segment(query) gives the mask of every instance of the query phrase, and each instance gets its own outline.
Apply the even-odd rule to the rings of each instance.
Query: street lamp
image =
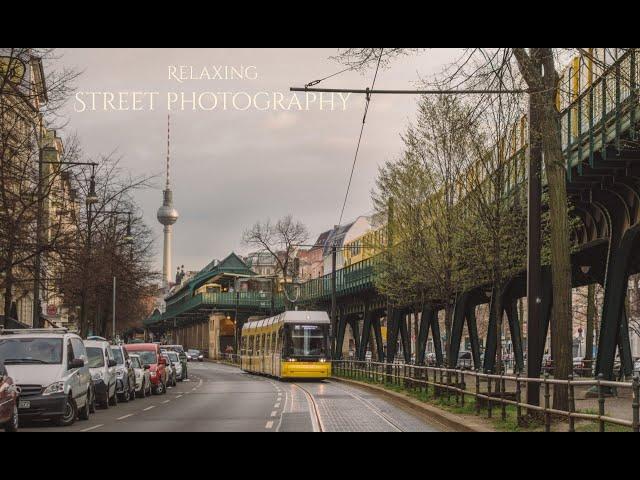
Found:
[[[129,211],[128,215],[128,219],[126,231],[126,234],[124,238],[124,242],[129,245],[134,243],[134,238],[131,231],[131,214]]]
[[[95,177],[93,173],[90,179],[90,188],[85,200],[86,201],[86,205],[89,206],[97,204],[99,200],[96,191]]]

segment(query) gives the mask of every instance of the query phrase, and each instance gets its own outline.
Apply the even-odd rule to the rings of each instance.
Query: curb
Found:
[[[435,421],[450,430],[456,432],[465,432],[486,433],[495,431],[479,423],[475,422],[473,418],[465,418],[419,401],[401,393],[390,391],[382,387],[362,382],[335,377],[331,377],[332,381],[353,385],[363,389],[368,390],[385,397],[396,403],[429,420]]]

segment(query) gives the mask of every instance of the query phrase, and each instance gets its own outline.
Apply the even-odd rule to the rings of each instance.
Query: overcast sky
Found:
[[[187,270],[199,270],[214,258],[222,258],[232,251],[245,254],[247,250],[241,243],[242,231],[258,220],[275,219],[290,213],[307,225],[314,237],[338,221],[363,115],[364,100],[363,96],[351,96],[343,112],[337,97],[334,111],[320,110],[316,103],[308,111],[258,110],[252,107],[244,111],[218,108],[211,111],[180,111],[177,103],[172,114],[172,190],[180,218],[174,228],[174,267],[184,264]],[[82,104],[74,99],[65,108],[70,121],[62,136],[77,132],[88,157],[116,151],[123,157],[122,165],[134,175],[153,173],[163,177],[166,152],[167,92],[247,92],[252,95],[260,91],[284,93],[285,105],[291,98],[289,86],[298,86],[339,71],[344,67],[329,58],[338,52],[333,49],[61,49],[61,63],[84,71],[76,84],[78,92],[161,92],[153,112],[143,105],[144,111],[105,111],[101,110],[80,112]],[[415,113],[416,98],[412,96],[376,96],[372,100],[344,222],[372,211],[370,192],[374,185],[378,166],[401,152],[400,134]],[[401,59],[379,73],[376,88],[412,88],[418,79],[438,72],[456,55],[453,50],[433,49],[422,54]],[[189,66],[199,75],[206,66],[208,74],[215,77],[217,67],[256,67],[246,72],[257,79],[234,80],[206,79],[179,82],[169,78],[170,66]],[[143,208],[145,218],[156,233],[157,267],[161,268],[162,228],[155,216],[162,199],[163,178],[159,177],[155,189],[139,193],[137,199]],[[362,73],[348,72],[323,82],[320,86],[364,88],[370,85],[374,71]]]

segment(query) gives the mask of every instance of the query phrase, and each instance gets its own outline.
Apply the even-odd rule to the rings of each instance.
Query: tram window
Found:
[[[307,357],[318,357],[326,355],[327,348],[327,328],[322,326],[314,325],[291,325],[287,333],[287,355]]]
[[[272,332],[271,337],[271,347],[272,345],[271,351],[270,353],[272,354],[276,352],[277,350],[276,337],[276,333],[274,332]]]

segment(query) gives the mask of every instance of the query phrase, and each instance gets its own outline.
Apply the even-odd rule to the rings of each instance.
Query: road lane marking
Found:
[[[81,430],[81,432],[88,432],[99,428],[104,426],[104,424],[100,424],[86,429]]]
[[[281,402],[279,402],[275,404],[274,407],[274,408],[279,409],[281,404],[279,403]]]
[[[272,411],[271,413],[271,417],[276,417],[278,412],[276,411]]]
[[[166,404],[167,404],[171,402],[171,400],[166,400],[161,403]]]
[[[142,411],[146,411],[145,412],[155,408],[155,406],[151,406],[146,408]]]
[[[269,421],[269,423],[268,421],[265,427],[267,429],[272,429],[274,424],[274,422],[273,421]]]
[[[180,398],[184,395],[180,394],[182,395],[179,395],[175,398]]]
[[[135,415],[133,414],[130,414],[117,418],[118,421],[120,421],[131,417]]]

